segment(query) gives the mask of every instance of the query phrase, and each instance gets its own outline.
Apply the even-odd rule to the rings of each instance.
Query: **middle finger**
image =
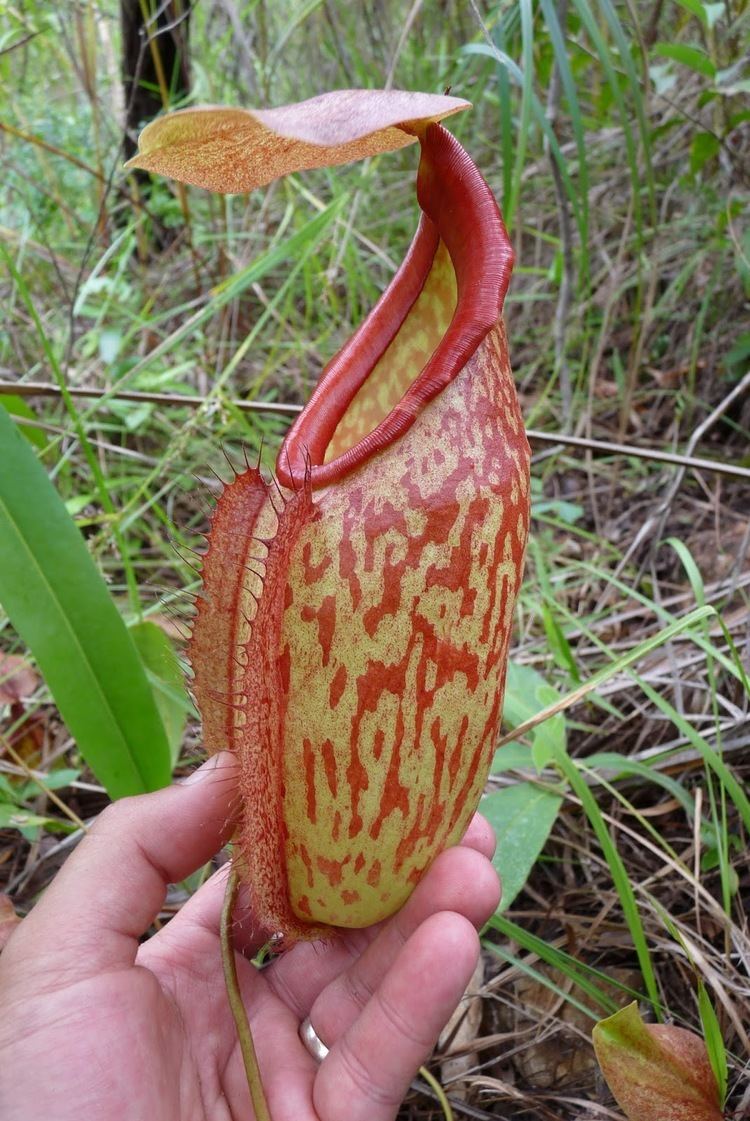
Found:
[[[330,1046],[353,1021],[376,988],[409,937],[429,916],[441,911],[453,911],[463,915],[478,928],[485,922],[497,905],[500,893],[497,877],[486,856],[465,844],[448,849],[440,854],[401,910],[387,921],[366,930],[348,931],[328,944],[301,944],[278,960],[266,973],[266,978],[273,991],[302,1018],[309,1015],[320,1038]]]

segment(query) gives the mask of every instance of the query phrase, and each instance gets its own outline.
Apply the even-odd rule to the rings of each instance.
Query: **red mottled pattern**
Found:
[[[276,525],[276,535],[267,537],[266,560],[243,572],[243,587],[252,587],[256,570],[264,573],[262,597],[240,596],[243,638],[231,651],[231,699],[203,686],[198,694],[205,721],[224,721],[222,743],[239,753],[241,768],[240,848],[260,919],[268,930],[283,932],[287,943],[323,934],[328,926],[365,925],[397,909],[437,852],[460,837],[481,795],[496,740],[514,601],[521,577],[528,522],[528,450],[509,369],[503,326],[497,326],[452,384],[429,405],[401,441],[332,487],[281,496],[250,470],[226,489],[214,520],[243,502],[256,513],[252,523],[246,519],[246,549],[257,556],[247,543],[259,526]],[[228,576],[214,547],[207,555],[193,653],[205,654],[209,638],[231,623],[231,612],[210,613],[214,585]]]
[[[294,591],[284,611],[280,653],[290,668],[284,718],[284,819],[287,825],[286,864],[292,907],[296,915],[335,925],[363,925],[398,908],[439,849],[458,840],[479,800],[493,753],[501,711],[502,689],[515,597],[520,582],[528,521],[528,451],[508,363],[503,327],[496,328],[461,373],[424,411],[400,442],[335,485],[312,493],[316,517],[304,526],[289,555],[288,584]],[[337,809],[344,813],[345,829],[335,838],[331,826]]]

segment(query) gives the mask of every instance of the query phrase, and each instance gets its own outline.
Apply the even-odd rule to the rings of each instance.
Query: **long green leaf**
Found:
[[[163,722],[169,743],[172,766],[177,762],[188,715],[197,715],[185,688],[183,671],[171,642],[163,630],[153,622],[147,620],[131,627],[130,632],[144,665],[153,690],[155,701]]]
[[[0,398],[0,406],[13,416],[17,416],[30,421],[37,419],[35,414],[26,401],[20,396],[2,394]],[[21,429],[23,435],[32,444],[40,449],[44,449],[48,441],[40,428],[29,425],[23,425]]]
[[[127,544],[121,533],[115,517],[115,512],[103,470],[90,442],[85,425],[69,392],[65,375],[57,354],[54,340],[49,337],[36,306],[35,300],[25,278],[20,271],[5,246],[0,241],[0,254],[6,262],[13,281],[33,323],[43,352],[60,390],[61,398],[69,415],[92,477],[95,482],[101,504],[112,520],[112,533],[120,555],[131,601],[135,607],[139,608],[139,592]]]
[[[60,711],[87,762],[113,798],[154,789],[170,782],[170,753],[165,731],[137,651],[80,534],[29,445],[21,437],[5,410],[0,409],[0,600],[11,621],[34,654]]]

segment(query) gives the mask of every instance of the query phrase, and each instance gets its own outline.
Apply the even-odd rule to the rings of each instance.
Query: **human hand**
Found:
[[[252,1115],[246,1078],[224,984],[219,945],[219,923],[227,868],[210,878],[165,928],[141,946],[138,941],[163,905],[167,883],[181,881],[211,858],[231,835],[236,761],[226,752],[211,759],[184,784],[114,804],[105,811],[0,955],[0,1117],[7,1121],[247,1121]],[[241,983],[272,1121],[392,1121],[411,1080],[461,997],[478,958],[477,930],[496,907],[500,888],[490,862],[495,842],[488,824],[476,816],[462,845],[440,854],[401,912],[374,928],[347,932],[327,943],[299,944],[260,972],[248,961],[266,940],[241,898],[235,912],[234,940]],[[299,1025],[308,1016],[331,1051],[319,1066],[299,1040]]]

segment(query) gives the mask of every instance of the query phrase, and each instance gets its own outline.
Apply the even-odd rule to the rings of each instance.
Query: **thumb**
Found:
[[[39,973],[60,971],[67,984],[103,970],[133,965],[140,939],[162,907],[168,883],[181,881],[212,857],[229,838],[232,831],[237,762],[232,754],[224,752],[211,758],[185,782],[151,794],[123,799],[106,808],[29,916],[21,923],[3,953],[0,965],[7,978],[32,958],[44,967]]]

